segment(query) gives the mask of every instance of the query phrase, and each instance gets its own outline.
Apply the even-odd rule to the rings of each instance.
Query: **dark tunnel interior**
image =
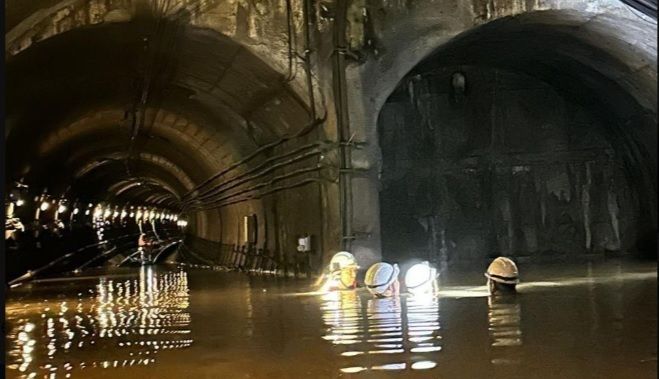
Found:
[[[136,150],[147,155],[129,156],[127,166],[153,165],[170,174],[156,177],[178,189],[168,197],[168,205],[172,208],[184,193],[181,188],[206,179],[216,172],[223,161],[247,151],[256,144],[271,141],[288,125],[306,124],[308,116],[303,104],[288,90],[282,79],[257,58],[227,39],[208,31],[174,25],[160,27],[173,29],[160,34],[157,41],[148,41],[154,22],[137,21],[127,24],[93,27],[70,32],[50,39],[8,61],[8,140],[9,172],[58,193],[96,171],[108,170],[113,175],[103,175],[110,181],[121,179],[120,170],[112,170]],[[195,124],[199,131],[194,136],[185,136],[174,126],[179,123]],[[277,97],[282,103],[275,119],[262,106]],[[79,188],[79,195],[91,198],[104,194],[91,188]],[[140,102],[146,90],[148,102],[144,106]],[[139,126],[136,138],[130,143],[135,126]],[[252,122],[251,127],[239,123]]]
[[[637,87],[635,94],[620,86],[619,78],[632,71],[628,62],[622,62],[601,49],[608,41],[600,40],[599,45],[583,42],[574,28],[556,26],[525,17],[511,17],[486,24],[454,38],[420,63],[399,84],[379,114],[378,129],[383,158],[381,208],[383,256],[389,258],[423,256],[433,261],[456,261],[505,255],[536,258],[601,253],[631,252],[651,257],[656,256],[656,138],[652,138],[656,124],[656,109],[647,108],[649,88]]]
[[[584,379],[657,377],[657,0],[7,0],[5,7],[5,253],[5,374],[9,379],[195,378],[250,379],[328,378],[487,378]]]
[[[67,217],[76,209],[91,204],[130,210],[152,207],[183,219],[187,226],[178,230],[189,246],[220,250],[248,244],[281,255],[271,259],[292,259],[285,254],[295,249],[296,241],[292,233],[282,242],[272,235],[280,232],[276,219],[293,204],[305,204],[312,208],[320,207],[316,160],[320,154],[317,125],[305,102],[290,87],[291,79],[276,71],[239,43],[214,31],[189,25],[185,14],[175,17],[158,15],[156,9],[141,9],[130,22],[86,26],[46,39],[7,60],[7,99],[6,130],[8,193],[16,190],[16,181],[30,184],[21,196],[24,206],[15,208],[15,215],[24,220],[30,220],[44,198],[53,204],[68,201]],[[319,235],[320,221],[301,215],[290,220]],[[56,204],[38,216],[48,223],[58,219]],[[70,218],[81,226],[92,223],[92,217],[81,213]],[[294,138],[301,148],[293,151],[284,142]],[[317,246],[314,266],[322,259]],[[259,222],[246,225],[247,218]],[[247,235],[260,236],[258,242]],[[264,202],[260,199],[272,193]]]

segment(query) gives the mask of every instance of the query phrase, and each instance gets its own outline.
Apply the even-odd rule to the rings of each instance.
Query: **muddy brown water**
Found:
[[[76,279],[28,284],[9,290],[6,306],[6,377],[11,378],[429,378],[653,378],[657,376],[657,282],[656,263],[610,261],[597,263],[565,264],[520,267],[523,281],[516,296],[488,298],[481,270],[450,270],[439,277],[439,292],[433,296],[402,295],[394,299],[374,299],[364,290],[324,293],[314,292],[307,282],[249,277],[243,274],[174,267],[129,268]]]

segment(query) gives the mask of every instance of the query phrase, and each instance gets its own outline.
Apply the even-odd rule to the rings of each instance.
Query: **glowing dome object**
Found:
[[[426,260],[424,262],[416,264],[409,268],[406,273],[404,279],[407,290],[412,293],[427,293],[433,291],[436,287],[436,280],[437,274],[436,269],[431,266]]]

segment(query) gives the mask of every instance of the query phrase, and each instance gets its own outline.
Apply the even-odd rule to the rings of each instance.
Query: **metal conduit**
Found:
[[[655,20],[657,20],[657,0],[621,0],[621,2],[650,17]]]
[[[341,145],[341,165],[339,185],[340,189],[340,208],[342,236],[341,245],[343,250],[350,251],[352,240],[352,195],[351,170],[351,147],[347,142],[351,139],[346,88],[345,68],[347,0],[336,0],[336,14],[333,27],[333,36],[334,50],[332,66],[333,70],[333,82],[335,102],[335,109],[338,126],[339,141]]]
[[[273,142],[260,147],[246,157],[234,163],[223,170],[213,175],[186,193],[182,198],[184,200],[193,195],[194,192],[206,186],[218,178],[232,171],[253,159],[263,152],[281,145],[287,141],[301,137],[307,134],[318,125],[323,124],[327,116],[323,116],[323,118],[315,120],[301,129],[301,130],[292,135],[283,137]]]
[[[244,194],[250,192],[255,191],[259,189],[273,184],[282,180],[297,176],[303,174],[312,172],[317,171],[325,167],[321,165],[317,165],[314,167],[306,168],[295,170],[289,173],[273,177],[272,179],[267,182],[258,184],[250,187],[244,190],[227,195],[210,202],[203,203],[204,207],[200,209],[210,209],[208,206],[212,207],[215,205],[222,203],[222,201],[230,199]],[[188,208],[191,209],[198,209],[200,208]]]
[[[252,180],[262,176],[266,173],[272,170],[273,167],[282,167],[286,165],[278,164],[272,165],[270,166],[271,163],[276,161],[302,152],[309,149],[321,146],[324,144],[320,142],[312,143],[287,153],[274,157],[268,159],[251,169],[239,175],[237,175],[213,188],[206,191],[198,195],[194,198],[184,202],[184,204],[200,199],[206,199],[215,194],[223,192],[220,189],[250,174],[258,171],[265,167],[266,169],[257,174],[251,176],[248,180]],[[315,151],[315,152],[299,155],[282,163],[292,163],[312,156],[323,151]]]
[[[222,189],[218,189],[216,194],[213,196],[208,196],[200,200],[196,200],[197,203],[206,203],[211,202],[215,200],[220,196],[225,193],[229,190],[237,187],[248,182],[262,177],[276,170],[307,159],[318,155],[322,153],[322,151],[314,151],[291,159],[285,162],[273,165],[263,170],[258,175],[254,175],[250,177],[244,178],[237,182]],[[318,168],[315,165],[314,170]]]
[[[270,190],[261,193],[257,196],[252,196],[235,200],[221,204],[222,205],[212,207],[211,209],[221,208],[222,207],[233,204],[254,199],[259,199],[267,195],[285,190],[303,186],[308,184],[315,183],[322,183],[328,181],[324,179],[314,178],[310,178],[287,185],[278,187],[274,187]]]

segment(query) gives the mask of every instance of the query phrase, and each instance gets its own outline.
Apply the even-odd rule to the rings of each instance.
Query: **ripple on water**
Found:
[[[7,341],[8,370],[15,372],[18,378],[57,377],[69,377],[80,370],[97,369],[108,369],[135,366],[147,366],[156,362],[160,351],[187,348],[194,342],[190,337],[189,291],[186,271],[156,272],[150,267],[143,267],[136,277],[123,280],[116,280],[100,277],[93,288],[54,304],[43,301],[23,308],[18,302],[8,304],[6,315],[8,324],[12,325]]]

